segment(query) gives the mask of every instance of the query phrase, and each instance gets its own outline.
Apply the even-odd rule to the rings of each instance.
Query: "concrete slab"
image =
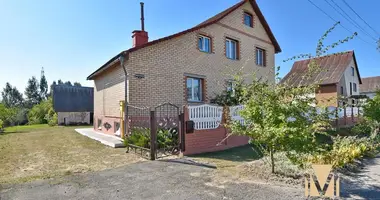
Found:
[[[75,129],[75,131],[81,134],[90,138],[98,141],[108,146],[115,148],[121,147],[125,147],[123,140],[121,138],[114,136],[101,133],[94,131],[94,129],[90,128],[82,128],[80,129]]]

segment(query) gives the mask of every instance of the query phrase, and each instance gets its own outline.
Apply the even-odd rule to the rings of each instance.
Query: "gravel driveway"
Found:
[[[254,182],[250,183],[226,182],[217,181],[213,177],[213,173],[215,169],[188,164],[184,164],[181,160],[173,160],[171,161],[150,161],[133,164],[119,168],[99,172],[80,174],[73,176],[69,176],[59,179],[37,181],[19,185],[11,185],[5,186],[0,193],[1,200],[6,199],[37,199],[41,200],[60,199],[150,199],[176,200],[181,199],[247,199],[304,199],[303,189],[283,186],[278,186]]]

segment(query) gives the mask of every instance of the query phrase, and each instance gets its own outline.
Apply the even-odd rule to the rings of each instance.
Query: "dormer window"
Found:
[[[199,35],[198,40],[198,49],[203,52],[210,53],[211,51],[211,39],[208,37],[201,35]]]
[[[245,12],[244,13],[244,23],[246,26],[253,27],[253,15],[249,13]]]

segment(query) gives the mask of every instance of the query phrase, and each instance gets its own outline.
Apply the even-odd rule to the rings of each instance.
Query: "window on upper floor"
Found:
[[[353,91],[356,92],[357,92],[357,84],[355,83],[353,83]]]
[[[342,85],[340,88],[340,92],[342,96],[344,93],[344,89]]]
[[[205,36],[201,35],[199,35],[198,40],[198,48],[200,51],[210,53],[211,51],[211,41],[210,37]]]
[[[256,48],[256,65],[261,66],[266,66],[266,55],[265,50],[260,48]]]
[[[244,12],[244,23],[246,26],[253,27],[253,15],[247,12]]]
[[[237,60],[238,58],[238,41],[228,38],[226,38],[225,45],[225,51],[226,57],[233,60]]]
[[[199,102],[202,101],[202,79],[199,78],[187,77],[186,81],[187,99],[189,101]]]
[[[355,74],[355,68],[353,67],[351,67],[351,75],[354,76]]]

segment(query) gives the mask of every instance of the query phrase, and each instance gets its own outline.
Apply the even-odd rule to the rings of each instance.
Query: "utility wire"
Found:
[[[342,0],[346,5],[346,6],[350,8],[350,10],[354,12],[366,25],[370,28],[378,35],[380,35],[378,31],[377,31],[364,20],[351,6],[344,0]]]
[[[309,2],[310,3],[322,12],[328,17],[336,23],[340,22],[336,20],[327,13],[322,9],[310,0],[308,0]],[[354,32],[344,26],[340,23],[339,24],[340,26],[346,30],[351,34],[355,33]],[[372,45],[374,45],[369,42],[365,40],[358,35],[357,36],[358,38],[364,42],[372,46]]]
[[[363,28],[353,19],[333,0],[329,0],[336,6],[334,6],[327,0],[324,1],[329,4],[332,8],[342,16],[348,21],[352,24],[357,28],[363,31],[364,33],[375,41],[377,41],[377,39],[370,34]],[[342,11],[340,11],[335,7],[337,7]]]

